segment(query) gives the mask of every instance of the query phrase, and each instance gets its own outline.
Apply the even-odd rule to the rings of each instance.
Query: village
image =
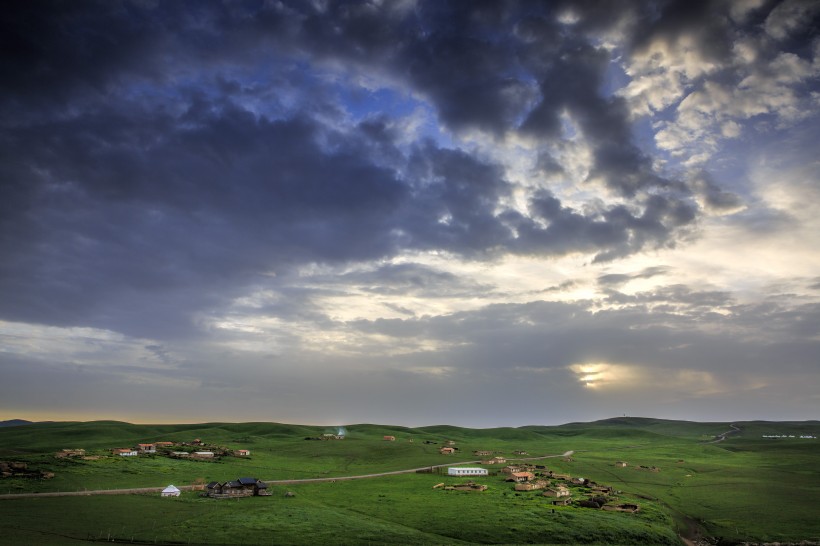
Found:
[[[478,479],[489,480],[494,477],[499,487],[507,488],[518,496],[530,492],[548,498],[551,507],[573,507],[635,513],[641,509],[636,503],[620,502],[621,492],[608,485],[553,470],[534,462],[546,457],[529,457],[527,450],[513,450],[508,458],[503,452],[490,450],[474,450],[470,453],[479,460],[463,463],[433,465],[428,469],[415,470],[420,473],[445,473],[452,483],[439,482],[432,488],[447,491],[483,492],[491,487],[485,483],[476,483]],[[81,448],[65,448],[53,454],[56,459],[79,459],[93,461],[106,457],[120,458],[163,457],[196,461],[215,461],[223,457],[250,458],[251,450],[242,448],[233,449],[205,442],[200,437],[184,442],[164,440],[135,444],[129,447],[114,447],[107,450],[110,455],[88,454]],[[270,484],[256,477],[239,477],[233,480],[213,481],[199,480],[182,488],[197,492],[200,496],[215,499],[233,499],[271,496]],[[24,463],[0,462],[3,477],[36,477],[47,479],[53,477],[54,473],[29,469]],[[437,448],[438,454],[449,458],[460,452],[456,441],[449,439],[434,440],[426,439],[423,443],[429,445],[442,444]],[[305,440],[336,441],[345,439],[345,430],[341,429],[318,436],[305,438]],[[178,497],[182,490],[171,483],[159,493],[164,497]],[[634,469],[658,472],[660,468],[635,465]],[[382,442],[397,442],[397,436],[383,435]],[[629,466],[625,461],[613,461],[613,467],[624,468]],[[565,454],[563,462],[570,463],[574,460]],[[414,438],[406,438],[405,442],[414,443]],[[293,492],[287,491],[284,496],[294,496]],[[477,463],[483,466],[466,466]]]
[[[507,465],[508,459],[497,452],[482,450],[475,450],[472,455],[481,456],[492,456],[479,461],[484,465],[506,465],[498,469],[488,469],[483,467],[451,466],[447,468],[447,476],[451,478],[471,478],[467,481],[447,484],[443,482],[438,483],[432,488],[447,491],[458,491],[479,492],[488,490],[489,485],[476,483],[472,478],[499,476],[503,479],[500,483],[511,484],[511,489],[519,494],[522,492],[539,491],[541,496],[551,498],[551,506],[576,506],[585,508],[634,513],[640,510],[639,504],[618,502],[621,493],[612,487],[581,477],[575,477],[548,469],[545,465],[522,462]],[[455,452],[454,442],[449,441],[450,446],[440,448],[440,453],[448,455]],[[629,465],[623,461],[617,461],[612,465],[623,469]],[[528,454],[524,451],[518,450],[513,453],[519,457]],[[565,457],[563,462],[572,462],[571,457]],[[654,471],[660,471],[656,467],[652,467]]]

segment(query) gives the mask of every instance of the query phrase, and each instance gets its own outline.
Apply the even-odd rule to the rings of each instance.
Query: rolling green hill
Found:
[[[494,451],[511,458],[522,449],[531,457],[557,455],[573,450],[572,458],[554,457],[538,462],[557,472],[588,478],[621,490],[620,501],[641,504],[638,514],[595,511],[572,506],[555,508],[537,491],[515,492],[501,475],[482,479],[489,489],[481,493],[435,490],[432,486],[449,478],[433,474],[405,474],[361,480],[305,483],[272,487],[274,497],[217,501],[189,492],[174,500],[151,495],[96,496],[0,500],[0,544],[70,544],[108,536],[168,544],[191,544],[412,543],[677,544],[676,534],[696,530],[729,543],[733,541],[820,541],[815,507],[820,503],[820,439],[799,439],[801,435],[820,436],[820,422],[788,423],[754,422],[734,423],[741,430],[720,443],[708,443],[729,428],[729,423],[702,423],[623,417],[588,423],[512,428],[470,429],[444,425],[413,428],[373,424],[347,424],[345,440],[311,441],[334,428],[276,423],[216,423],[165,425],[137,425],[115,421],[39,423],[0,429],[0,461],[24,462],[32,469],[55,473],[51,480],[8,476],[0,481],[0,494],[165,486],[249,476],[270,480],[345,477],[477,460],[473,450]],[[159,454],[128,458],[113,457],[109,449],[159,441],[190,442],[198,437],[209,447],[251,450],[251,457],[224,457],[214,462],[173,459]],[[56,450],[81,447],[92,460],[54,457]],[[454,455],[441,455],[438,450],[449,440],[459,449]],[[283,498],[285,488],[298,494],[293,498]],[[615,461],[627,461],[627,468],[615,467]],[[590,492],[577,489],[576,500]],[[781,434],[787,438],[762,438]]]

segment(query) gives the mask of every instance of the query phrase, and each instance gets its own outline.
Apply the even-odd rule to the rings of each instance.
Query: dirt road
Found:
[[[741,429],[734,424],[730,424],[731,430],[722,433],[716,436],[714,440],[705,443],[718,443],[726,440],[727,436],[741,432]]]

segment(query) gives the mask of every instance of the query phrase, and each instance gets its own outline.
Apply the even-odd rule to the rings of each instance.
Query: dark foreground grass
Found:
[[[535,492],[517,494],[499,476],[485,479],[491,488],[481,494],[431,489],[440,477],[413,474],[362,481],[345,481],[296,485],[286,488],[297,496],[286,499],[283,487],[273,487],[273,496],[231,500],[204,499],[191,492],[176,498],[141,495],[106,497],[50,498],[28,499],[2,503],[4,523],[0,530],[0,544],[18,544],[23,536],[38,544],[69,544],[88,539],[110,539],[177,544],[428,544],[493,543],[590,544],[678,544],[668,515],[650,504],[639,514],[610,513],[566,507],[553,508],[547,499]]]
[[[73,544],[105,538],[174,544],[399,544],[514,543],[569,544],[676,544],[676,534],[694,525],[727,541],[820,541],[816,506],[820,505],[820,443],[799,439],[800,433],[818,435],[818,423],[739,423],[743,431],[718,444],[702,443],[729,428],[727,423],[691,423],[629,418],[563,426],[473,430],[446,426],[413,429],[373,425],[350,425],[344,441],[311,441],[303,438],[321,435],[325,428],[263,423],[183,425],[133,425],[122,423],[57,423],[0,429],[0,460],[14,460],[57,473],[53,480],[3,479],[0,483],[0,493],[160,486],[252,476],[267,480],[343,476],[420,467],[475,459],[472,450],[493,450],[511,457],[514,450],[526,450],[531,457],[575,450],[572,462],[553,457],[542,462],[551,469],[611,485],[623,491],[622,500],[640,503],[639,514],[610,513],[571,507],[553,507],[535,491],[517,494],[497,477],[486,478],[490,490],[479,493],[432,490],[432,485],[448,478],[434,475],[412,474],[365,480],[289,485],[296,498],[284,498],[284,487],[273,487],[274,497],[216,501],[188,493],[176,499],[139,495],[0,500],[0,544]],[[81,447],[91,454],[105,455],[110,447],[162,440],[188,441],[199,437],[209,444],[251,449],[251,458],[225,458],[218,462],[196,462],[153,456],[129,459],[106,457],[93,461],[54,459],[54,450]],[[439,455],[438,450],[448,438],[461,450],[454,456]],[[793,434],[795,439],[768,440],[762,434]],[[615,460],[627,460],[628,468],[615,468]],[[396,435],[396,442],[384,442],[383,435]]]

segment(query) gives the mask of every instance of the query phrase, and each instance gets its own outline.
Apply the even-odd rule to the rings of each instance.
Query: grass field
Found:
[[[499,475],[480,479],[490,488],[482,493],[433,490],[434,483],[454,480],[430,474],[408,474],[363,480],[296,484],[272,487],[273,497],[217,501],[186,492],[180,498],[161,498],[157,495],[94,496],[0,500],[0,544],[73,544],[106,538],[156,544],[355,544],[378,543],[412,544],[467,543],[616,544],[678,544],[677,534],[693,524],[727,543],[741,540],[794,542],[820,539],[816,505],[820,502],[820,445],[813,439],[762,439],[765,434],[819,435],[820,423],[737,423],[742,431],[715,445],[703,442],[728,429],[728,423],[695,423],[626,418],[559,426],[472,430],[446,426],[414,428],[351,424],[343,441],[307,441],[325,432],[325,428],[264,423],[180,425],[135,425],[114,422],[50,423],[0,429],[0,460],[26,462],[29,466],[56,473],[51,480],[7,478],[0,481],[0,493],[90,490],[189,484],[197,479],[225,481],[242,475],[274,480],[355,475],[474,460],[473,450],[496,450],[511,458],[513,450],[526,450],[531,457],[575,451],[571,461],[554,458],[543,461],[552,470],[593,479],[622,491],[621,502],[638,502],[642,510],[635,515],[570,507],[554,507],[537,491],[516,493]],[[251,449],[250,458],[225,457],[216,463],[176,460],[157,455],[132,458],[105,457],[92,461],[53,458],[54,451],[64,448],[85,448],[88,455],[107,455],[109,448],[163,440],[190,441],[195,437],[213,445]],[[453,440],[460,451],[451,457],[437,452],[445,440]],[[615,460],[628,461],[628,468],[614,467]],[[383,435],[396,435],[396,442],[384,442]],[[297,497],[284,498],[285,490],[293,491]],[[660,468],[655,473],[640,466]],[[584,498],[580,488],[573,497]]]

